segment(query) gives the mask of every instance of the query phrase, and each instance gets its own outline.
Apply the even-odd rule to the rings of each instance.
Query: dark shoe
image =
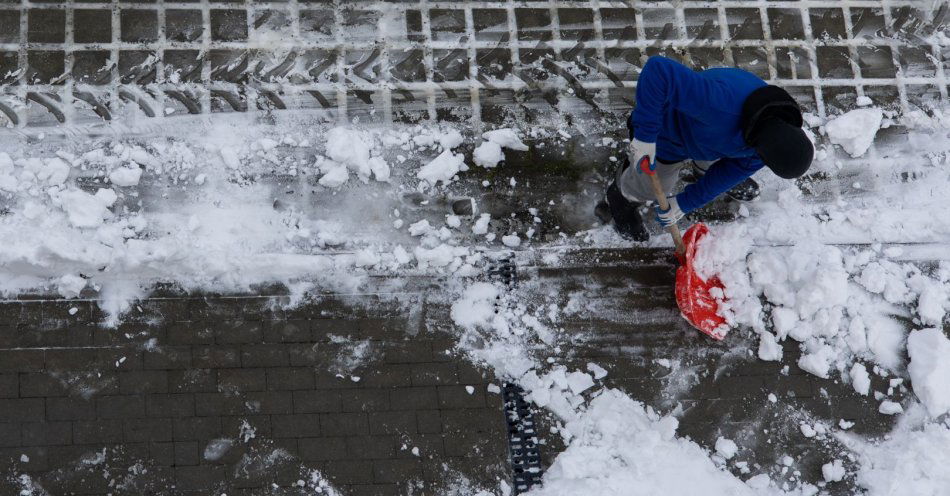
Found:
[[[621,193],[615,181],[613,181],[608,188],[605,199],[615,230],[624,238],[642,242],[649,240],[649,234],[644,227],[642,218],[639,212],[641,204],[627,200]]]
[[[727,196],[734,201],[747,202],[754,200],[760,195],[760,188],[757,182],[750,178],[748,178],[731,189],[726,192]]]

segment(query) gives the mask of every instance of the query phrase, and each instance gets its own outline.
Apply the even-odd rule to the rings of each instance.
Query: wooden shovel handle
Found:
[[[659,179],[654,172],[654,174],[649,174],[656,199],[659,205],[662,210],[668,210],[670,207]],[[673,239],[677,255],[685,255],[685,248],[680,230],[675,223],[666,227]]]

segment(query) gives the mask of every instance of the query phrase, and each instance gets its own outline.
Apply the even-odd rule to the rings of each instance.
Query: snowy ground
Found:
[[[561,256],[573,249],[629,246],[588,218],[591,194],[601,188],[595,172],[578,175],[574,192],[544,203],[532,183],[502,158],[542,146],[557,149],[569,134],[546,128],[495,130],[480,137],[449,126],[333,126],[305,113],[173,119],[158,127],[146,121],[86,129],[80,137],[60,130],[5,131],[0,140],[0,285],[8,298],[27,293],[97,299],[113,324],[157,283],[173,283],[189,291],[250,292],[263,285],[283,283],[302,299],[309,291],[357,289],[374,275],[439,275],[459,298],[452,310],[462,352],[526,389],[532,402],[557,416],[557,432],[566,445],[533,494],[813,494],[844,484],[880,494],[946,494],[950,407],[950,344],[945,333],[950,303],[950,209],[944,200],[950,188],[948,113],[897,115],[866,107],[829,123],[810,118],[819,156],[813,175],[793,184],[762,174],[763,197],[754,204],[716,206],[739,217],[733,222],[715,225],[702,250],[704,271],[724,279],[731,340],[764,360],[783,361],[782,342],[793,340],[804,350],[796,366],[819,377],[852,384],[857,393],[874,397],[881,415],[900,415],[896,429],[884,440],[849,433],[847,422],[801,424],[802,435],[817,443],[833,439],[848,448],[816,474],[801,474],[780,484],[772,481],[782,467],[751,467],[735,458],[742,447],[727,438],[706,449],[677,434],[677,410],[643,403],[620,390],[602,388],[605,370],[595,363],[577,371],[558,364],[567,356],[570,339],[558,325],[562,316],[589,310],[581,297],[566,302],[484,280],[487,267],[509,252],[557,269]],[[591,157],[607,156],[621,147],[616,130],[581,138]],[[451,203],[459,197],[475,198],[476,211],[453,213]],[[494,209],[502,190],[518,208]],[[650,243],[660,253],[670,241],[659,235]],[[870,390],[875,374],[890,387]]]

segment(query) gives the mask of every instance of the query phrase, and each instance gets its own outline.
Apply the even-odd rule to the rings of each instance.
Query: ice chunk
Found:
[[[589,362],[587,364],[587,370],[593,373],[595,379],[599,380],[603,378],[608,374],[607,370],[595,363]]]
[[[902,406],[898,403],[889,400],[885,400],[880,404],[879,409],[879,413],[887,415],[893,415],[898,414],[903,412]]]
[[[349,174],[345,166],[344,166],[330,162],[325,162],[321,168],[324,174],[318,181],[320,185],[330,188],[337,188],[346,183],[349,177]]]
[[[520,246],[521,240],[517,234],[511,234],[502,237],[502,243],[506,246],[514,248]]]
[[[783,351],[781,345],[777,341],[774,335],[768,332],[761,332],[758,350],[758,356],[761,360],[768,361],[780,361],[783,355]]]
[[[862,108],[850,111],[834,119],[826,124],[825,128],[831,142],[840,146],[853,157],[858,157],[864,154],[869,148],[883,120],[883,111],[878,108]]]
[[[417,174],[418,178],[427,182],[431,185],[435,185],[440,182],[444,184],[451,182],[454,176],[459,172],[467,169],[464,163],[464,156],[460,154],[454,154],[450,150],[446,150],[425,166],[420,169]]]
[[[523,143],[515,130],[508,128],[503,128],[483,133],[482,137],[487,140],[495,143],[504,148],[520,151],[527,151],[528,147]]]
[[[66,213],[69,221],[74,227],[85,228],[91,228],[100,226],[106,217],[110,215],[107,204],[102,197],[95,196],[78,189],[74,189],[62,193],[58,196],[62,207]]]
[[[919,398],[931,416],[936,417],[950,411],[950,341],[940,329],[930,328],[912,332],[909,336],[907,342],[907,348],[910,359],[908,369],[911,379],[911,385],[915,395]]]
[[[490,220],[490,214],[482,213],[476,221],[472,228],[472,233],[478,235],[486,234],[488,232],[488,228]]]
[[[729,439],[720,436],[716,441],[715,445],[715,449],[717,453],[727,460],[733,458],[737,452],[738,448],[735,442]]]
[[[356,130],[341,127],[337,127],[328,131],[326,135],[326,155],[332,160],[343,165],[356,172],[363,178],[369,177],[372,171],[369,161],[370,157],[370,150],[363,133]]]
[[[584,391],[593,386],[594,382],[590,375],[586,373],[578,371],[574,371],[567,375],[567,383],[570,390],[575,394],[579,394]]]
[[[850,370],[850,376],[854,390],[859,394],[867,396],[870,390],[870,377],[864,365],[860,363],[855,363]]]
[[[844,468],[841,460],[836,459],[831,462],[827,463],[822,466],[822,473],[823,477],[826,482],[834,482],[841,481],[844,477],[846,472]]]
[[[473,160],[476,165],[487,168],[494,168],[504,159],[504,155],[501,146],[496,143],[490,141],[486,141],[476,147],[473,153]]]
[[[77,275],[68,274],[59,278],[56,283],[57,290],[64,298],[74,298],[79,296],[81,291],[86,287],[87,283],[85,279]]]

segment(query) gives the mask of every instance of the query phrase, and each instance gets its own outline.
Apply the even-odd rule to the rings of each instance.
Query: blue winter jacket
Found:
[[[655,56],[649,59],[639,77],[636,93],[636,105],[630,117],[635,139],[657,145],[656,159],[668,162],[676,162],[687,159],[717,161],[698,182],[687,186],[676,198],[681,209],[686,213],[699,208],[752,175],[764,166],[754,150],[745,143],[740,118],[743,104],[748,94],[767,84],[758,77],[744,70],[733,68],[718,68],[697,72],[671,59]]]

